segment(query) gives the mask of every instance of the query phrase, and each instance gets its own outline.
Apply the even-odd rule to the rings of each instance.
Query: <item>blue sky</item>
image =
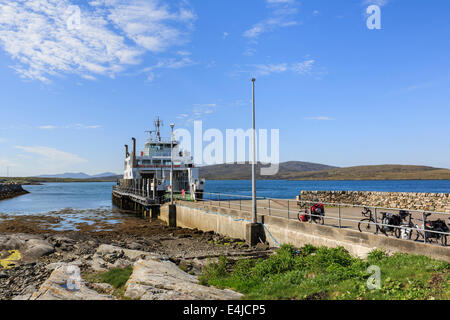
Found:
[[[230,129],[251,127],[251,76],[257,77],[257,128],[280,129],[280,161],[297,160],[344,166],[372,164],[416,164],[450,168],[450,64],[449,60],[450,4],[447,0],[424,1],[414,0],[246,0],[133,1],[117,0],[73,1],[65,0],[0,0],[0,175],[6,175],[6,167],[16,176],[81,171],[92,174],[107,171],[122,172],[123,146],[134,135],[141,147],[157,114],[168,124],[173,120],[177,127],[192,130],[192,120],[202,120],[204,128]],[[371,3],[381,6],[382,30],[368,30],[366,9]],[[67,22],[76,12],[74,5],[80,8],[80,25],[69,29]]]

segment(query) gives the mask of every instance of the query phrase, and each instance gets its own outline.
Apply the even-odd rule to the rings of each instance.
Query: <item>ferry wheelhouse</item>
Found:
[[[133,149],[131,153],[128,152],[128,145],[125,146],[124,180],[141,180],[150,181],[152,191],[156,189],[156,193],[160,196],[167,192],[171,192],[171,188],[173,188],[173,193],[178,194],[184,197],[189,196],[194,199],[198,199],[202,198],[205,182],[205,180],[199,178],[199,169],[195,167],[192,156],[189,152],[182,150],[179,142],[173,138],[162,138],[160,134],[161,120],[158,118],[155,122],[155,131],[148,131],[149,137],[144,146],[144,150],[137,155],[136,152],[136,139],[132,137],[133,143]],[[173,172],[173,177],[170,173]]]

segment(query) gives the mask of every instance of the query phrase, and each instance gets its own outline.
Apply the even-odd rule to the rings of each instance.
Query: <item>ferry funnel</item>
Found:
[[[132,155],[132,159],[133,167],[135,167],[136,157],[136,138],[133,137],[132,139],[133,143]]]

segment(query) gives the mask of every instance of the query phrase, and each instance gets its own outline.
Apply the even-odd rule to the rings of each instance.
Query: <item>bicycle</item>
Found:
[[[417,220],[422,221],[422,225],[421,229],[418,225],[415,225],[417,233],[415,240],[416,242],[420,236],[423,240],[426,236],[426,242],[432,243],[432,239],[435,239],[437,243],[441,243],[442,246],[447,246],[447,234],[440,233],[442,232],[448,233],[449,229],[445,222],[440,219],[433,221],[426,221],[426,218],[432,214],[427,212],[424,216],[425,216],[425,222],[422,218]],[[438,232],[432,232],[436,230]],[[425,230],[425,232],[422,231]]]
[[[396,228],[395,231],[395,236],[400,239],[401,238],[406,240],[410,240],[417,241],[419,237],[419,235],[418,226],[412,223],[412,214],[406,211],[402,211],[401,210],[400,215],[402,221],[406,220],[407,216],[409,218],[408,222],[406,222],[400,225],[400,228]]]
[[[370,232],[371,229],[375,229],[374,234],[375,232],[376,234],[379,229],[379,227],[376,222],[372,214],[372,212],[369,208],[365,207],[361,213],[365,218],[361,219],[359,223],[358,224],[358,228],[360,232]]]
[[[319,213],[321,214],[313,213],[312,214],[311,209],[307,203],[305,203],[302,207],[299,202],[298,205],[301,209],[301,211],[297,214],[297,217],[299,221],[304,222],[313,222],[317,224],[324,225],[324,212]]]

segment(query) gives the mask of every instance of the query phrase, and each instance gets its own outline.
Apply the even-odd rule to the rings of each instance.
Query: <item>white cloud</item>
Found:
[[[186,55],[189,54],[181,54],[178,52],[179,55],[185,57],[176,59],[174,58],[162,59],[155,65],[143,69],[138,73],[145,73],[147,76],[147,81],[152,82],[157,76],[154,71],[158,69],[178,69],[191,66],[198,64]]]
[[[186,42],[185,33],[183,28],[190,27],[192,22],[196,17],[194,13],[190,10],[182,7],[177,10],[171,10],[169,4],[156,0],[137,0],[133,1],[125,0],[101,0],[92,2],[91,4],[102,8],[108,13],[108,18],[115,26],[124,31],[128,38],[132,39],[138,45],[150,51],[157,52],[162,51],[172,45]]]
[[[292,70],[297,73],[300,74],[309,74],[311,71],[315,62],[315,60],[310,59],[312,60],[307,60],[302,62],[296,63],[292,65]]]
[[[179,114],[177,117],[177,119],[183,120],[184,119],[188,117],[190,115],[186,114]]]
[[[251,102],[251,100],[247,101],[248,100],[238,99],[231,103],[231,106],[234,107],[243,107],[249,105]]]
[[[191,54],[191,52],[183,50],[181,50],[177,52],[178,55],[183,56],[190,56]]]
[[[304,119],[309,120],[327,121],[334,121],[335,119],[325,116],[317,116],[315,117],[309,117]]]
[[[0,143],[4,143],[6,140],[6,139],[0,137]]]
[[[256,70],[254,71],[256,75],[269,75],[273,73],[280,73],[284,72],[288,70],[288,66],[285,62],[281,64],[275,64],[277,65],[272,64],[262,65],[264,64],[254,65],[254,66]]]
[[[216,107],[216,104],[215,103],[212,103],[208,104],[194,104],[195,107]]]
[[[252,56],[256,53],[256,49],[252,48],[248,48],[244,51],[243,55],[248,56]]]
[[[278,74],[288,72],[293,72],[300,75],[307,75],[314,74],[313,70],[315,62],[312,58],[307,60],[290,64],[289,63],[269,64],[261,64],[247,65],[247,68],[236,71],[235,73],[241,73],[250,74],[254,76],[267,76],[273,74]],[[316,74],[322,74],[322,72]]]
[[[71,129],[97,129],[102,127],[99,125],[88,125],[77,123],[78,124],[69,125],[64,127],[64,128]]]
[[[381,7],[386,5],[388,4],[388,0],[363,0],[362,4],[365,5],[377,5]]]
[[[184,57],[180,59],[168,58],[170,59],[161,59],[156,65],[148,67],[143,69],[142,72],[150,72],[156,69],[179,69],[184,67],[191,66],[197,64],[191,58],[187,57]]]
[[[46,130],[51,130],[57,128],[56,126],[50,125],[42,125],[44,126],[39,126],[39,129]]]
[[[50,164],[54,164],[55,162],[58,166],[62,166],[86,162],[88,161],[76,155],[66,152],[58,150],[54,148],[42,146],[27,147],[25,146],[15,146],[15,148],[23,151],[28,153],[35,154],[41,160]]]
[[[188,113],[179,114],[177,117],[180,121],[186,125],[192,123],[196,120],[200,120],[204,117],[213,113],[217,110],[217,104],[215,103],[201,103],[197,104],[193,104],[192,112]]]
[[[425,82],[427,83],[422,83],[410,86],[405,89],[407,91],[413,91],[421,89],[429,88],[434,86],[434,83],[432,82]]]
[[[294,19],[298,12],[297,3],[293,0],[267,0],[268,7],[271,11],[270,17],[259,22],[255,24],[249,29],[244,32],[243,36],[252,39],[256,39],[264,33],[271,32],[279,28],[292,26],[296,26],[300,23]]]
[[[290,3],[292,3],[295,1],[293,0],[267,0],[267,3],[272,4]]]
[[[102,127],[99,125],[87,125],[78,123],[76,124],[67,125],[63,126],[48,125],[44,125],[40,126],[37,128],[44,130],[62,129],[97,129]]]
[[[139,64],[143,55],[147,52],[161,52],[171,47],[184,44],[188,39],[187,35],[191,28],[196,15],[186,5],[185,0],[180,4],[166,4],[159,0],[103,0],[93,1],[81,8],[80,23],[75,29],[68,28],[69,15],[68,10],[75,3],[70,0],[0,0],[0,45],[16,63],[12,68],[23,78],[48,82],[51,77],[63,74],[76,74],[83,78],[91,80],[100,75],[113,77],[129,66]]]

